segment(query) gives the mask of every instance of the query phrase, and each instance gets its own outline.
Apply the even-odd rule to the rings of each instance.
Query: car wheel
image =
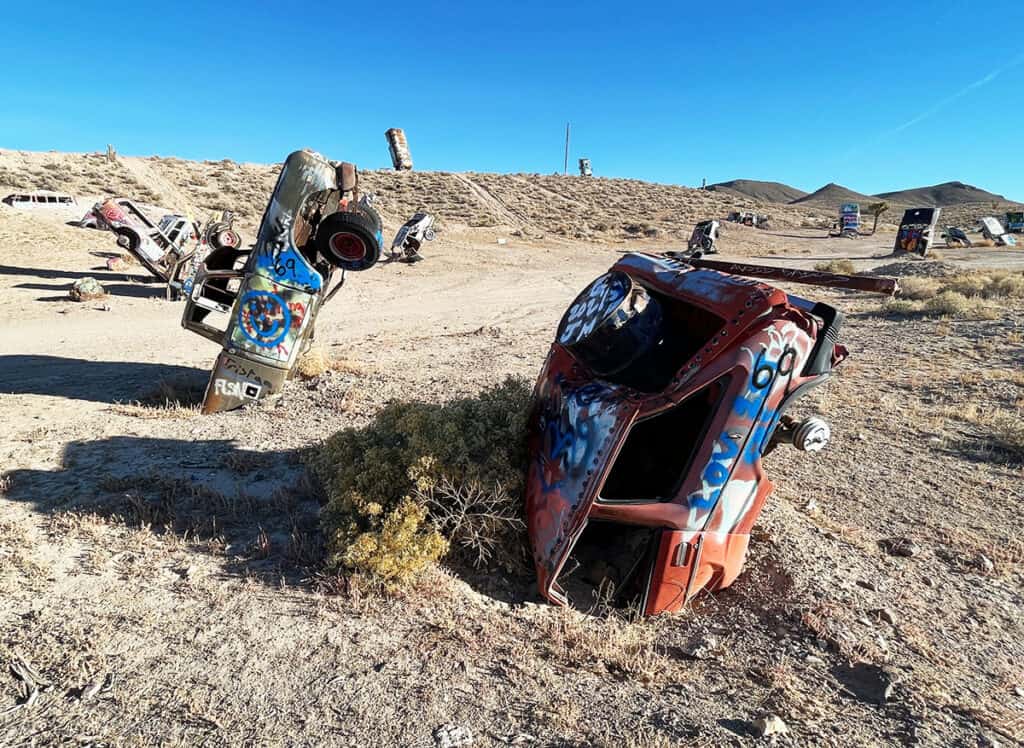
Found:
[[[116,237],[116,243],[124,249],[135,254],[137,251],[140,243],[140,239],[137,234],[129,229],[122,228],[115,231]]]
[[[332,264],[343,269],[356,271],[368,269],[379,260],[381,250],[377,237],[379,230],[379,220],[364,212],[338,212],[329,215],[321,221],[317,229],[314,245],[318,252]]]
[[[226,229],[217,232],[214,234],[212,243],[216,249],[231,249],[238,248],[241,243],[240,235],[232,229]]]
[[[632,363],[652,349],[661,337],[662,314],[659,302],[625,272],[613,271],[603,275],[590,284],[572,303],[560,322],[556,339],[598,375],[610,377],[627,369]]]

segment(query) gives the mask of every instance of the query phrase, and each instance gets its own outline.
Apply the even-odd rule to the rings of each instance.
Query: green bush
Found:
[[[359,429],[346,429],[334,434],[308,457],[309,466],[325,490],[327,501],[320,518],[328,549],[328,565],[335,570],[368,574],[390,586],[406,580],[450,551],[469,556],[475,564],[496,563],[518,567],[524,556],[522,505],[526,459],[526,428],[531,390],[526,380],[511,378],[473,398],[458,399],[442,405],[414,402],[394,402],[386,406],[371,424]]]

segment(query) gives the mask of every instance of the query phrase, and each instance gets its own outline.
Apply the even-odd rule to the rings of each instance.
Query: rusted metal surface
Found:
[[[399,128],[390,128],[385,132],[393,165],[395,170],[411,170],[413,167],[413,163],[407,140],[404,131]]]
[[[844,288],[891,295],[898,293],[899,285],[897,279],[884,277],[854,276],[804,269],[754,265],[743,263],[695,258],[687,260],[688,264],[698,268],[707,268],[730,274],[774,280],[829,287]]]
[[[820,449],[828,439],[828,426],[819,418],[799,422],[784,417],[786,409],[806,391],[828,378],[847,352],[836,340],[843,316],[832,307],[797,297],[766,284],[660,256],[630,253],[579,294],[563,318],[537,384],[530,426],[530,460],[526,495],[528,527],[541,593],[554,603],[588,607],[600,598],[650,614],[676,610],[700,591],[729,587],[743,568],[752,527],[774,485],[763,472],[761,457],[782,443],[808,451]]]

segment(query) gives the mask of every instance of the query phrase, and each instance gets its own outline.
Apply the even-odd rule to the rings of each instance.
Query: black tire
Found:
[[[380,228],[380,219],[371,210],[357,212],[339,212],[328,215],[319,223],[314,241],[315,249],[332,265],[346,270],[359,271],[372,267],[380,258],[381,250],[378,235]]]
[[[133,231],[129,229],[121,228],[115,230],[117,244],[134,255],[137,255],[140,244],[140,237]]]
[[[625,374],[631,365],[656,346],[662,335],[662,312],[657,300],[625,273],[614,271],[601,276],[589,285],[572,303],[561,320],[556,337],[557,341],[568,349],[597,375],[618,381],[617,375]]]
[[[216,249],[236,249],[240,247],[241,243],[241,238],[239,234],[232,229],[224,229],[214,233],[211,238],[211,245]]]

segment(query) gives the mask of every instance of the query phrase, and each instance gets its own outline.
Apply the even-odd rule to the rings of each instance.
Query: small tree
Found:
[[[874,220],[872,234],[876,232],[879,217],[889,209],[889,204],[884,201],[872,203],[867,206],[867,212],[873,216]]]

